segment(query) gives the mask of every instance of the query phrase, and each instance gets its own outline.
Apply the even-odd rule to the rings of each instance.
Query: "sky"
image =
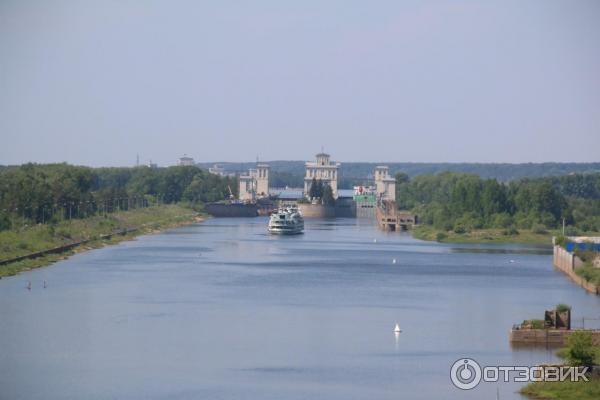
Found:
[[[0,0],[0,164],[63,162],[95,166],[124,166],[151,161],[169,166],[185,153],[200,161],[309,160],[323,147],[335,160],[385,162],[600,162],[600,1],[458,1],[331,1],[183,1],[179,0],[63,1]]]

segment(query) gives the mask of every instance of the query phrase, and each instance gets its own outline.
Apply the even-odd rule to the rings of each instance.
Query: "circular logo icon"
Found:
[[[472,389],[478,385],[482,378],[482,371],[480,365],[475,360],[468,358],[463,358],[454,362],[451,368],[450,377],[453,384],[458,388],[464,390],[468,390]]]

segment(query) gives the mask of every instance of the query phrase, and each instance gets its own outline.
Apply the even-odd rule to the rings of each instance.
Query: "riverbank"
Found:
[[[519,392],[533,399],[553,400],[555,399],[566,400],[597,400],[600,396],[600,379],[593,378],[586,382],[582,380],[575,382],[566,381],[562,382],[536,382],[528,385]]]
[[[568,380],[560,382],[546,382],[540,381],[531,383],[522,388],[519,392],[524,395],[532,399],[555,400],[553,399],[568,400],[595,400],[600,398],[600,378],[594,373],[589,378],[588,382],[581,380],[574,382]],[[594,364],[600,364],[600,347],[592,345],[591,350],[594,355]],[[568,349],[565,347],[557,352],[557,355],[563,358],[567,358]]]
[[[31,258],[8,263],[0,266],[0,277],[13,275],[28,270],[45,266],[79,252],[131,239],[137,236],[203,220],[204,216],[190,208],[179,204],[172,204],[112,213],[105,216],[95,216],[87,218],[62,221],[56,224],[39,225],[12,230],[0,232],[0,253],[3,260],[12,259],[41,252],[54,251],[50,254],[45,254]]]
[[[518,230],[518,231],[506,229],[478,229],[463,233],[457,233],[453,231],[444,231],[438,230],[431,226],[421,225],[414,228],[412,232],[413,236],[418,239],[430,241],[435,241],[443,243],[505,243],[528,244],[543,244],[550,245],[552,242],[552,237],[557,235],[559,231],[548,231],[544,233],[537,233],[530,230]]]

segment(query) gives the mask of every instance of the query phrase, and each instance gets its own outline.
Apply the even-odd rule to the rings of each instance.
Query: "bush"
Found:
[[[437,242],[441,242],[447,238],[447,234],[442,232],[438,232],[436,236],[436,240]]]
[[[593,346],[592,332],[588,331],[574,331],[567,339],[567,343],[566,358],[569,364],[573,366],[593,366],[595,353]]]
[[[565,248],[567,241],[566,237],[561,235],[555,238],[555,244],[558,246]]]
[[[565,235],[568,236],[578,236],[579,234],[579,230],[576,228],[572,226],[569,226],[565,228]]]
[[[56,234],[60,237],[61,237],[69,239],[71,238],[71,231],[70,233],[68,229],[62,227],[57,229],[56,230]]]
[[[513,222],[513,220],[511,216],[507,213],[500,213],[498,214],[494,214],[492,218],[491,217],[493,227],[498,228],[507,228],[511,226]]]
[[[556,305],[555,310],[558,312],[564,312],[570,310],[571,310],[571,306],[563,303],[560,303]]]
[[[519,235],[519,231],[513,226],[509,227],[511,228],[506,229],[501,233],[506,236]]]
[[[454,232],[458,234],[463,234],[467,232],[467,230],[465,226],[459,223],[457,223],[454,227]]]
[[[532,232],[536,234],[546,234],[547,232],[546,228],[544,225],[535,223],[532,227]]]
[[[557,222],[555,216],[548,212],[541,212],[539,216],[538,215],[538,219],[544,226],[548,228],[552,228],[556,226]]]
[[[528,229],[532,228],[534,217],[527,214],[522,212],[517,212],[519,213],[515,214],[514,219],[515,225],[519,228],[524,229]]]
[[[465,231],[470,231],[474,229],[481,229],[485,225],[483,219],[476,214],[472,212],[467,212],[457,219],[455,221],[454,226],[459,225],[463,226],[467,230]]]
[[[0,231],[5,230],[7,230],[11,228],[11,223],[7,215],[3,213],[1,214],[0,215]]]
[[[447,222],[443,225],[443,229],[446,231],[451,231],[453,228],[453,226],[451,222]]]
[[[578,225],[583,232],[594,232],[595,229],[594,228],[589,222],[585,221]]]
[[[529,329],[527,328],[534,329],[544,329],[545,327],[545,321],[540,319],[533,319],[529,320],[524,320],[522,324],[521,325],[522,328]]]
[[[583,267],[579,268],[575,270],[576,274],[584,279],[589,282],[596,285],[600,285],[600,268],[596,268],[588,264]]]

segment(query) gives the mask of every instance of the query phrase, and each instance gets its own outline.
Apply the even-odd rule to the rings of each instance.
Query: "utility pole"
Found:
[[[562,231],[562,236],[565,236],[565,218],[563,218]]]

